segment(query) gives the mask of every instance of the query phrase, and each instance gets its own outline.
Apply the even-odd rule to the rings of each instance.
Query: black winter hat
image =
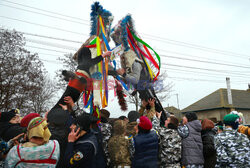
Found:
[[[185,116],[188,120],[188,122],[190,122],[198,119],[196,113],[193,112],[189,112],[185,114]]]
[[[91,52],[89,48],[86,47],[82,47],[84,48],[81,48],[78,54],[78,64],[84,61],[88,61],[91,60]]]
[[[91,119],[90,114],[86,113],[84,113],[79,116],[77,116],[74,122],[75,124],[80,126],[81,130],[83,130],[89,132],[90,130],[90,126],[92,122]]]
[[[56,126],[61,126],[66,125],[69,115],[69,112],[64,110],[61,108],[55,108],[53,109],[49,112],[47,116],[48,122],[48,123],[58,125]]]
[[[130,123],[131,122],[137,121],[137,120],[140,116],[138,112],[136,111],[131,111],[128,113],[128,118]]]
[[[7,112],[0,112],[0,122],[8,122],[14,117],[17,115],[17,110],[15,109],[13,109]]]

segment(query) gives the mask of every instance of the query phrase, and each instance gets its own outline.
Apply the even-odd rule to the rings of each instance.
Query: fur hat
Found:
[[[141,116],[139,119],[139,123],[138,126],[143,129],[146,130],[151,130],[152,128],[152,124],[150,120],[145,116]]]
[[[235,114],[227,114],[223,119],[224,124],[230,126],[232,126],[233,129],[237,129],[239,124],[239,115]]]
[[[130,111],[128,114],[128,116],[129,122],[133,122],[137,120],[140,116],[140,114],[136,111]]]
[[[14,117],[18,114],[19,110],[13,109],[7,112],[0,112],[0,122],[8,122]]]
[[[21,127],[28,127],[29,122],[34,118],[39,117],[41,116],[37,113],[31,113],[25,116],[24,117],[21,121],[20,124]]]
[[[188,122],[190,122],[196,120],[197,120],[197,116],[196,113],[192,112],[189,112],[185,114],[186,119],[187,117]]]

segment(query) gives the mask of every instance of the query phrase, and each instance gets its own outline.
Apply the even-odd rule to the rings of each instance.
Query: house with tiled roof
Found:
[[[197,115],[199,119],[203,119],[207,118],[213,120],[214,122],[221,121],[222,121],[224,116],[229,113],[233,110],[235,110],[243,113],[246,123],[246,124],[250,124],[250,89],[246,90],[239,90],[231,89],[231,91],[233,103],[231,104],[228,103],[228,98],[227,89],[225,89],[221,88],[203,98],[187,107],[182,110],[182,114],[184,114],[187,112],[196,112]]]

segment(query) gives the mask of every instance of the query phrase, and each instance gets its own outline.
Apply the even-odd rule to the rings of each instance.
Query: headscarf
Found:
[[[40,117],[35,117],[37,118],[32,119],[29,124],[27,130],[28,130],[28,134],[27,134],[29,139],[33,137],[38,137],[43,138],[45,142],[48,142],[50,138],[51,134],[47,126],[48,125],[46,120]]]

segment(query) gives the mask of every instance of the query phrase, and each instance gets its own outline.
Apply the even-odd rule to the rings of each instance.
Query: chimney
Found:
[[[228,104],[233,105],[232,96],[230,84],[230,78],[228,77],[226,78],[227,88],[228,102]]]

